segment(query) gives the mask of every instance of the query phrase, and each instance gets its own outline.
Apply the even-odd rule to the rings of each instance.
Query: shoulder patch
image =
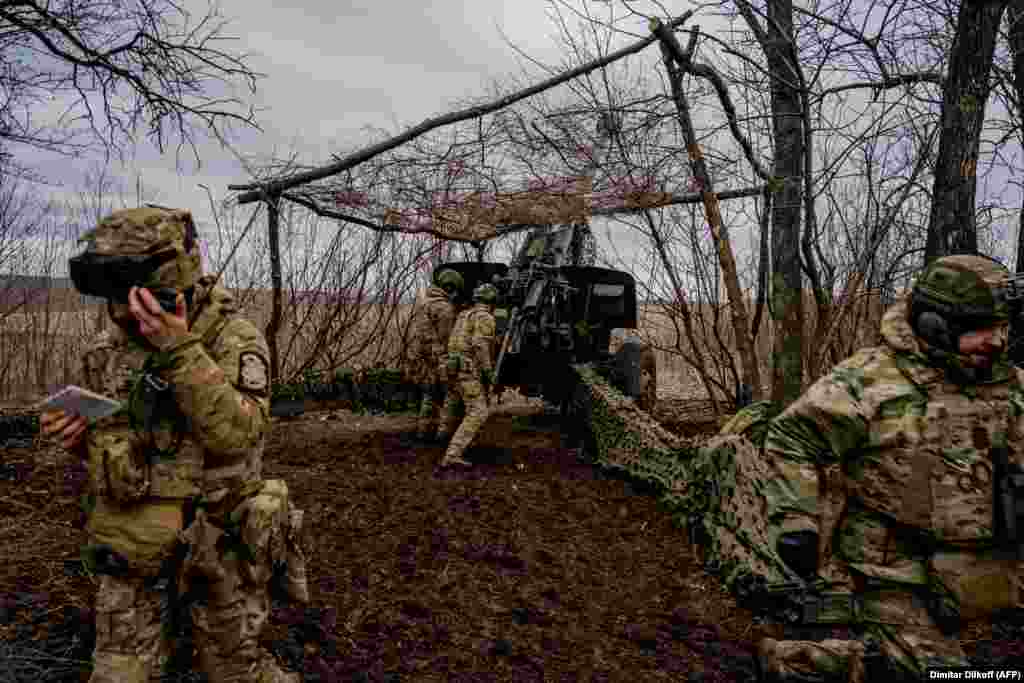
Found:
[[[241,389],[249,391],[266,391],[268,384],[268,365],[265,359],[255,352],[242,352],[239,358],[239,373],[238,384]]]

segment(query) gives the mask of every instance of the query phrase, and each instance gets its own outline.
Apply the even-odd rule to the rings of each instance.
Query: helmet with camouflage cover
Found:
[[[1007,286],[1010,274],[1007,268],[997,261],[985,256],[973,254],[962,254],[942,257],[932,262],[914,284],[911,296],[910,321],[916,333],[930,344],[947,351],[957,352],[959,336],[969,331],[987,328],[1009,320],[1010,314]]]
[[[464,287],[464,281],[462,276],[457,270],[446,268],[436,272],[434,280],[435,285],[449,292],[456,291],[461,291]]]
[[[190,290],[202,276],[201,257],[192,215],[188,210],[171,209],[152,205],[116,211],[101,220],[96,227],[84,234],[79,240],[88,244],[84,253],[101,257],[133,256],[138,257],[163,255],[159,266],[150,273],[143,285],[147,287],[167,287],[180,291]]]
[[[487,283],[476,286],[473,292],[473,297],[474,301],[492,305],[496,303],[498,296],[498,292],[494,285]]]

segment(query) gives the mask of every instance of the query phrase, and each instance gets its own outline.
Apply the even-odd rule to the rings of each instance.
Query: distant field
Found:
[[[92,306],[64,311],[47,311],[41,307],[0,317],[0,400],[34,399],[61,385],[76,381],[81,355],[88,342],[109,322],[102,306]],[[378,305],[362,306],[350,325],[345,325],[320,356],[354,368],[396,365],[406,346],[402,333],[412,306],[399,304],[389,327],[378,328],[373,321],[387,310]],[[656,349],[659,379],[659,396],[674,399],[707,399],[706,392],[696,373],[679,354]],[[310,355],[313,342],[308,333],[294,334],[296,320],[324,314],[325,307],[314,304],[292,304],[286,301],[286,319],[278,338],[284,376],[290,375],[298,362]],[[682,335],[655,306],[641,306],[639,334],[659,347],[670,349],[675,346],[677,334]],[[694,325],[702,352],[719,348],[719,340],[732,347],[726,311],[719,311],[719,334],[713,333],[714,312],[708,307],[701,307],[706,326]],[[757,351],[764,383],[769,379],[771,348],[770,320],[765,314]],[[843,339],[856,339],[858,344],[871,343],[877,335],[877,309],[864,323],[844,331]],[[244,313],[263,330],[270,318],[269,296],[250,298]],[[813,328],[813,316],[806,316],[808,334]],[[690,351],[684,340],[682,347]]]

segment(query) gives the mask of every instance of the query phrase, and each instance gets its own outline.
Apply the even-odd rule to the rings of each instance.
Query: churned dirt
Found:
[[[276,423],[265,457],[265,477],[286,479],[296,504],[307,511],[312,601],[307,607],[276,603],[262,640],[291,668],[303,671],[307,681],[753,681],[753,651],[758,638],[783,634],[739,607],[701,567],[685,537],[651,496],[580,461],[563,440],[557,418],[523,402],[500,407],[467,455],[475,464],[470,470],[439,470],[442,447],[411,442],[414,419],[407,415],[358,415],[339,409],[310,413]],[[60,452],[37,442],[36,447],[0,449],[0,681],[86,681],[89,676],[95,578],[84,575],[78,557],[83,519],[78,504],[85,471]],[[708,428],[690,424],[688,437]],[[180,673],[173,680],[200,680]]]

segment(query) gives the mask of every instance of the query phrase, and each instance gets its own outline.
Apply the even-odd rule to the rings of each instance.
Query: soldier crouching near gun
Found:
[[[769,424],[763,449],[776,477],[767,483],[768,519],[779,557],[804,578],[820,577],[838,583],[831,610],[845,594],[845,619],[858,632],[858,640],[790,641],[764,640],[759,647],[759,664],[765,681],[876,681],[925,680],[927,667],[970,665],[957,637],[965,622],[1024,605],[1024,475],[1024,372],[1007,363],[1006,345],[1011,306],[1020,302],[1020,283],[999,263],[979,255],[957,255],[935,259],[916,282],[908,299],[887,310],[881,325],[883,345],[863,350],[837,366]],[[842,502],[836,515],[827,502],[838,493]],[[821,473],[836,466],[841,474],[833,479]]]
[[[493,368],[496,324],[493,311],[497,298],[497,289],[491,284],[481,284],[473,292],[474,306],[458,315],[448,343],[447,366],[448,393],[445,401],[443,421],[438,432],[438,441],[446,441],[457,423],[459,427],[452,437],[441,463],[442,468],[454,464],[465,466],[472,466],[462,455],[486,420],[489,412],[489,394],[494,381]],[[459,413],[464,410],[465,416],[459,423]]]
[[[85,387],[123,401],[125,410],[88,426],[82,417],[54,411],[41,416],[43,432],[60,438],[64,447],[87,460],[91,503],[86,560],[101,577],[96,604],[96,640],[91,683],[158,681],[174,648],[175,612],[188,603],[199,666],[211,682],[298,683],[300,674],[282,672],[270,654],[259,648],[258,637],[268,617],[270,582],[298,602],[308,602],[305,558],[297,540],[303,513],[291,506],[285,481],[261,479],[262,455],[269,426],[268,351],[264,336],[248,321],[237,315],[232,296],[211,277],[203,277],[194,224],[188,211],[152,207],[116,211],[83,237],[88,248],[69,262],[73,282],[82,293],[108,298],[108,312],[117,326],[99,338],[84,355]]]
[[[445,387],[442,374],[446,360],[448,342],[457,314],[457,310],[454,301],[464,287],[463,277],[454,269],[443,269],[435,275],[435,283],[426,290],[417,305],[414,315],[412,329],[412,357],[415,364],[422,393],[416,437],[423,442],[435,437],[438,427],[438,415],[445,399]]]

